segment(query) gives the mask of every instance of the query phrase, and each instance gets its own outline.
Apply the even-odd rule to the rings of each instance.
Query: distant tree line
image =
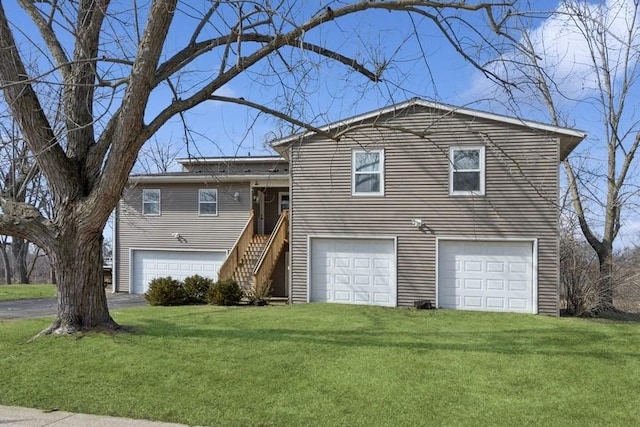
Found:
[[[21,239],[12,240],[6,236],[0,236],[0,283],[5,284],[20,283],[24,284],[31,283],[53,283],[55,279],[52,275],[51,265],[49,259],[43,251],[26,241]]]

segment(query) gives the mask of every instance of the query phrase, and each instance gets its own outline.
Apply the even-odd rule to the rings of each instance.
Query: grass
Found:
[[[114,319],[134,329],[125,335],[89,334],[82,337],[46,337],[27,344],[32,335],[46,326],[46,319],[0,322],[0,404],[140,418],[200,425],[308,425],[353,426],[386,425],[636,425],[640,419],[640,324],[524,315],[399,309],[315,304],[270,307],[152,307],[114,311]]]
[[[0,285],[0,301],[6,301],[23,299],[56,298],[56,289],[55,285],[49,284],[13,284],[9,285]]]

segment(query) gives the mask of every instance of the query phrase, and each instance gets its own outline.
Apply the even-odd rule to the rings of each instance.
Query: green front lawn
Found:
[[[51,284],[12,284],[10,285],[0,285],[0,301],[4,301],[24,299],[55,298],[56,296],[56,286]]]
[[[399,309],[316,304],[269,307],[150,307],[112,312],[116,321],[134,328],[127,334],[92,334],[82,337],[47,337],[25,344],[34,333],[48,325],[44,319],[0,322],[0,404],[133,417],[201,425],[342,425],[346,426],[459,425],[635,425],[640,421],[640,324],[538,316]]]

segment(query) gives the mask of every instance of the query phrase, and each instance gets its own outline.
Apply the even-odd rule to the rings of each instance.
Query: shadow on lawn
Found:
[[[185,338],[210,340],[217,345],[236,340],[245,343],[287,343],[325,347],[333,351],[335,346],[372,348],[377,349],[391,348],[412,351],[435,351],[478,352],[498,354],[515,355],[580,356],[613,361],[630,357],[640,358],[640,350],[636,344],[633,349],[627,345],[625,351],[611,351],[611,347],[622,348],[621,342],[637,343],[639,334],[634,331],[616,331],[614,335],[592,330],[576,330],[569,327],[547,328],[523,328],[499,329],[493,331],[474,329],[472,325],[466,330],[457,330],[449,325],[442,329],[435,328],[420,330],[390,330],[386,321],[379,316],[373,316],[367,326],[341,330],[310,328],[307,321],[297,329],[294,319],[288,328],[274,326],[248,327],[210,323],[201,327],[170,322],[161,319],[143,320],[146,325],[135,328],[132,334],[158,337]]]
[[[616,312],[611,312],[602,314],[598,316],[593,317],[590,319],[597,320],[604,320],[620,322],[631,322],[636,323],[640,322],[640,313],[636,312],[618,311],[614,311]]]

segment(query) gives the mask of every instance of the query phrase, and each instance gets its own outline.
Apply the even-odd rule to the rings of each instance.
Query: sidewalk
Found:
[[[44,412],[37,409],[7,406],[0,406],[0,426],[5,427],[43,427],[47,426],[60,427],[186,427],[182,424],[158,422],[151,421],[82,414],[76,414],[62,411]]]

